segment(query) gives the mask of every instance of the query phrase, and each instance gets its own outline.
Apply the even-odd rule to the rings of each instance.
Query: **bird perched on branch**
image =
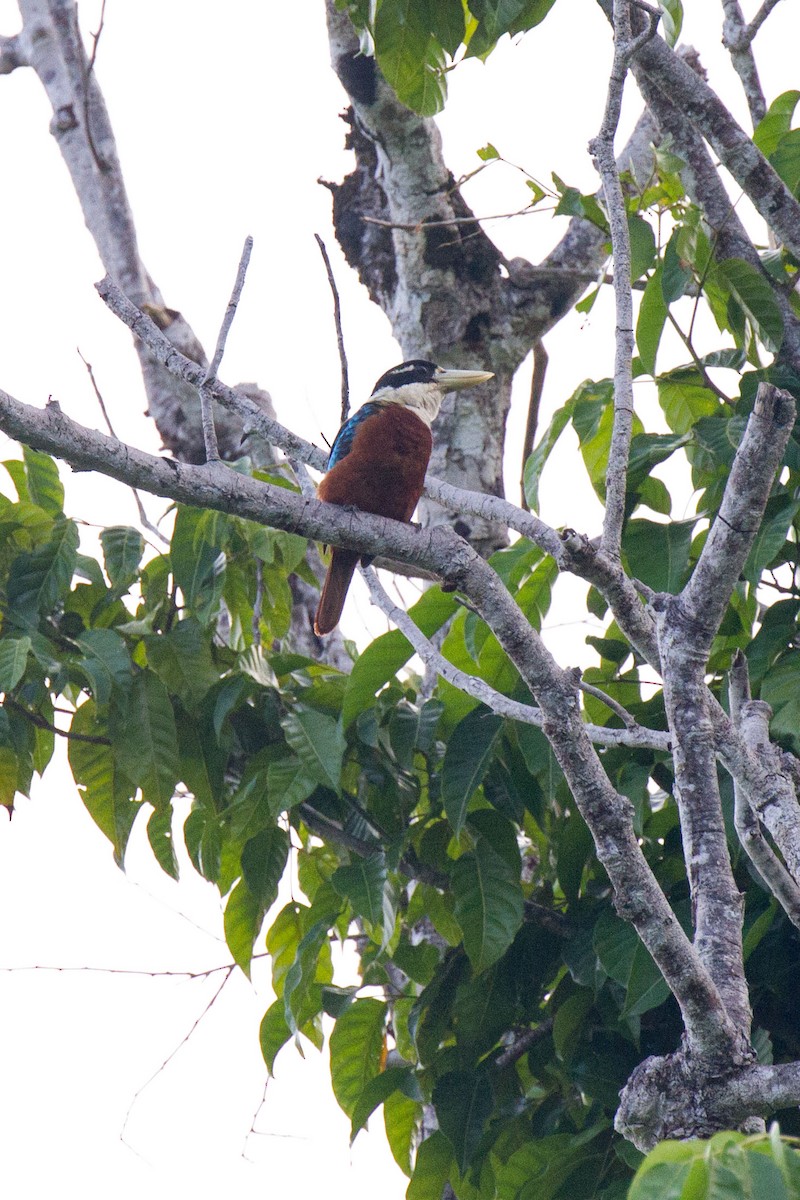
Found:
[[[491,372],[443,368],[424,360],[410,360],[390,369],[377,381],[370,399],[343,424],[333,444],[328,463],[328,471],[317,489],[320,500],[405,522],[410,521],[421,494],[432,446],[431,426],[445,393],[481,384],[493,377]],[[356,551],[334,547],[313,625],[318,636],[333,631],[340,618],[350,582],[361,554]]]

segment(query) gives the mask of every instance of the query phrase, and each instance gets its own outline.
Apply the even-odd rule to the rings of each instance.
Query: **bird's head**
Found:
[[[379,378],[373,390],[371,399],[400,404],[413,410],[429,427],[437,414],[443,397],[447,392],[467,388],[487,381],[493,377],[492,372],[441,367],[427,360],[409,360],[392,368]]]

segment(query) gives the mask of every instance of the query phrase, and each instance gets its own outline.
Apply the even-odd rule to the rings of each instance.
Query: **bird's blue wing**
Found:
[[[328,463],[329,470],[338,462],[344,458],[350,453],[358,427],[365,419],[377,412],[383,407],[379,402],[367,402],[352,415],[348,419],[341,427],[336,437],[330,452]]]

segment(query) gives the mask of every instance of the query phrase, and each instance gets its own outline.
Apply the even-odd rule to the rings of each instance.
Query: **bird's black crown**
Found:
[[[434,381],[437,364],[426,360],[410,360],[393,367],[381,376],[373,388],[372,395],[384,389],[398,388],[417,383],[430,383]]]

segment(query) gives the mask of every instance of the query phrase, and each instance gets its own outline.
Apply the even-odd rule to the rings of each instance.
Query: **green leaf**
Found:
[[[426,6],[431,32],[443,48],[450,56],[454,55],[465,37],[465,7],[461,0],[435,0]]]
[[[387,1140],[395,1162],[406,1175],[410,1177],[412,1173],[411,1159],[420,1117],[420,1105],[396,1089],[384,1101],[384,1124]]]
[[[340,724],[333,718],[312,709],[297,709],[282,718],[281,723],[288,743],[297,756],[304,773],[310,778],[340,794],[340,778],[343,760],[346,749],[346,741]]]
[[[310,797],[317,786],[317,781],[307,774],[300,760],[292,756],[269,764],[267,771],[267,788],[269,799],[270,815],[274,817],[302,803]]]
[[[284,1006],[281,1000],[277,999],[265,1013],[260,1026],[259,1037],[262,1054],[269,1074],[274,1076],[274,1063],[278,1052],[290,1039],[292,1035],[285,1018]]]
[[[517,994],[510,972],[502,969],[503,964],[497,964],[481,975],[462,984],[458,990],[452,1012],[452,1025],[463,1060],[475,1061],[492,1048],[514,1023]]]
[[[338,910],[318,904],[321,888],[315,897],[314,905],[307,912],[305,919],[312,922],[307,928],[297,947],[297,953],[286,974],[283,984],[283,996],[286,1021],[294,1033],[323,1008],[322,985],[331,983],[333,974],[328,934],[338,915]],[[323,912],[317,919],[313,919],[318,912]],[[335,896],[331,888],[326,891]]]
[[[301,906],[295,902],[289,902],[281,911],[275,919],[266,936],[266,944],[272,968],[272,986],[277,997],[282,998],[285,979],[296,958],[300,942],[303,935],[303,915],[308,913],[309,909]]]
[[[636,328],[636,344],[643,367],[650,375],[655,375],[657,354],[664,327],[667,319],[668,307],[665,301],[662,284],[663,268],[660,264],[653,275],[648,281],[641,299]]]
[[[709,389],[696,382],[697,377],[696,373],[684,374],[673,373],[667,376],[662,376],[657,382],[659,402],[670,427],[675,433],[684,434],[690,431],[696,422],[705,417],[711,417],[718,413],[720,406],[719,398]]]
[[[436,1130],[423,1141],[417,1151],[413,1175],[406,1193],[406,1200],[440,1200],[453,1162],[453,1147],[443,1132]]]
[[[792,746],[796,754],[800,748],[800,693],[797,686],[800,669],[800,651],[792,650],[784,656],[765,674],[761,685],[760,698],[770,704],[774,712],[771,728],[773,737],[785,737],[791,740]]]
[[[88,678],[94,700],[100,705],[108,704],[114,687],[126,691],[131,684],[133,667],[127,648],[122,638],[114,630],[102,629],[89,629],[74,641],[84,654],[76,663],[76,667]]]
[[[14,800],[18,789],[19,765],[17,756],[10,746],[0,745],[0,806],[6,807],[9,811],[13,810]]]
[[[228,897],[225,908],[223,922],[226,942],[236,963],[249,978],[254,943],[259,934],[264,914],[263,908],[242,879],[234,887]]]
[[[526,498],[531,511],[539,512],[539,488],[542,472],[552,450],[572,416],[574,408],[574,397],[558,410],[552,418],[547,429],[525,464],[523,483]]]
[[[17,638],[5,637],[0,640],[0,691],[6,693],[12,691],[22,679],[26,669],[28,653],[31,647],[31,639],[27,635]]]
[[[683,9],[681,0],[659,0],[659,6],[662,12],[661,26],[663,30],[665,39],[669,47],[673,47],[677,44],[681,31],[683,19]]]
[[[216,614],[223,587],[225,563],[223,551],[228,535],[228,518],[224,513],[179,506],[170,547],[170,558],[175,582],[183,593],[187,605],[203,624]]]
[[[172,695],[177,695],[189,710],[195,709],[207,693],[219,680],[219,673],[213,661],[209,639],[196,619],[189,617],[179,622],[167,633],[145,638],[148,662]]]
[[[649,474],[653,467],[668,459],[674,452],[687,444],[690,440],[688,435],[650,434],[638,434],[631,440],[628,474],[628,487],[630,491],[635,491],[645,477]]]
[[[800,610],[800,600],[783,600],[769,606],[763,614],[760,630],[746,650],[752,683],[755,689],[770,666],[780,653],[788,647],[795,636],[797,615]]]
[[[144,541],[140,532],[135,528],[126,526],[110,526],[100,532],[100,540],[103,551],[105,570],[112,587],[120,594],[127,588],[136,576],[144,550]]]
[[[800,499],[783,496],[775,496],[768,501],[765,514],[752,546],[742,573],[746,579],[754,583],[758,580],[763,570],[776,558],[783,547],[800,507]]]
[[[670,994],[669,988],[654,960],[637,935],[637,943],[627,986],[627,995],[623,1012],[627,1016],[631,1017],[640,1015],[664,1003]]]
[[[454,1151],[456,1162],[462,1175],[466,1172],[478,1147],[485,1124],[492,1110],[493,1102],[492,1090],[486,1071],[478,1069],[474,1071],[454,1071],[441,1076],[434,1086],[432,1099],[441,1132],[447,1137]]]
[[[689,267],[684,263],[679,254],[679,241],[681,229],[674,230],[665,249],[661,280],[662,293],[664,302],[668,306],[684,295],[692,279],[692,273]]]
[[[184,824],[184,841],[193,865],[202,877],[213,883],[219,883],[221,866],[222,837],[219,820],[215,813],[201,804],[192,810]]]
[[[632,575],[655,591],[677,594],[685,581],[689,566],[689,553],[695,520],[675,521],[665,524],[657,523],[642,519],[628,521],[623,537],[623,547]]]
[[[112,735],[119,761],[129,778],[142,789],[143,798],[157,809],[163,809],[170,805],[179,776],[179,758],[175,720],[169,697],[162,682],[150,671],[142,671],[135,676],[123,719],[114,720]]]
[[[442,109],[446,92],[446,80],[441,68],[445,66],[441,48],[432,30],[433,25],[427,4],[414,0],[383,0],[377,11],[374,23],[375,54],[381,73],[403,103],[421,115],[429,117]]]
[[[342,710],[342,725],[345,730],[359,714],[372,705],[376,693],[393,678],[414,653],[411,643],[396,629],[375,639],[359,656],[347,681]],[[418,602],[409,611],[409,615],[426,637],[432,636],[459,609],[459,602],[453,594],[443,592],[437,586],[426,591]]]
[[[359,1131],[365,1126],[369,1117],[379,1105],[383,1104],[390,1095],[402,1087],[413,1087],[415,1083],[420,1098],[419,1086],[410,1068],[395,1066],[381,1071],[366,1083],[360,1093],[352,1112],[350,1141],[351,1145]]]
[[[26,468],[28,489],[31,500],[51,516],[56,517],[63,513],[64,489],[60,479],[56,462],[49,455],[23,445],[23,458]]]
[[[286,831],[278,827],[267,827],[246,842],[241,855],[241,863],[243,876],[249,890],[264,911],[270,908],[277,897],[279,884],[288,860],[289,848],[289,838]]]
[[[178,865],[173,842],[172,831],[172,811],[171,806],[161,810],[154,810],[151,814],[147,824],[148,839],[156,860],[164,871],[172,878],[178,880]]]
[[[366,1085],[379,1073],[384,1044],[387,1005],[376,999],[367,998],[357,1000],[338,1018],[330,1038],[330,1063],[333,1091],[340,1106],[347,1115],[352,1118],[361,1095]]]
[[[503,726],[503,719],[481,704],[469,713],[456,727],[448,741],[442,768],[441,789],[446,814],[455,832],[459,834],[464,825],[469,801],[483,780],[494,752],[495,745]]]
[[[493,144],[487,143],[485,146],[477,150],[477,154],[482,160],[486,162],[498,159],[500,158],[499,153]]]
[[[132,801],[129,794],[115,780],[115,756],[110,744],[95,743],[72,738],[68,744],[68,756],[72,773],[84,804],[91,817],[112,844],[116,861],[121,865],[131,828],[140,805]],[[102,738],[108,735],[107,726],[98,719],[96,704],[89,699],[76,710],[69,731],[82,737]]]
[[[800,98],[800,90],[790,90],[779,95],[770,105],[766,114],[758,124],[753,135],[753,142],[765,157],[769,158],[773,155],[784,136],[789,133],[793,114]]]
[[[530,30],[543,21],[553,6],[556,0],[526,0],[517,18],[510,23],[508,31],[512,37],[521,32]]]
[[[637,214],[628,214],[628,224],[631,258],[631,279],[633,283],[649,270],[656,256],[656,244],[654,232],[650,224]]]
[[[383,921],[384,909],[384,896],[387,884],[386,862],[384,852],[377,852],[363,858],[359,857],[351,866],[338,867],[331,877],[331,884],[339,895],[348,900],[355,912],[366,919],[374,927],[380,927]]]
[[[781,140],[777,148],[771,157],[771,164],[789,189],[796,195],[800,184],[800,129],[795,129],[787,133]]]
[[[586,1151],[581,1152],[580,1135],[573,1137],[562,1134],[556,1134],[531,1140],[522,1145],[498,1168],[496,1200],[552,1200],[557,1195],[569,1195],[568,1190],[561,1191],[566,1180],[581,1164],[587,1156]],[[593,1136],[591,1128],[583,1134]]]
[[[737,302],[751,323],[758,338],[770,352],[778,352],[783,338],[783,318],[772,287],[761,271],[742,259],[728,259],[716,265],[711,274],[715,282],[727,289]]]
[[[22,626],[35,625],[40,614],[49,613],[68,592],[76,562],[79,539],[77,528],[72,520],[60,519],[55,522],[50,540],[36,550],[19,554],[13,561],[9,570],[6,587],[7,601],[7,616]]]
[[[478,25],[469,43],[468,53],[472,55],[485,55],[503,34],[510,32],[511,27],[521,16],[526,5],[524,0],[474,0],[470,5],[470,12],[478,21]]]
[[[519,876],[506,859],[496,852],[485,838],[479,836],[474,851],[463,854],[450,868],[455,906],[454,914],[463,935],[464,948],[476,973],[484,971],[500,958],[509,947],[522,922],[523,912],[523,896]]]

